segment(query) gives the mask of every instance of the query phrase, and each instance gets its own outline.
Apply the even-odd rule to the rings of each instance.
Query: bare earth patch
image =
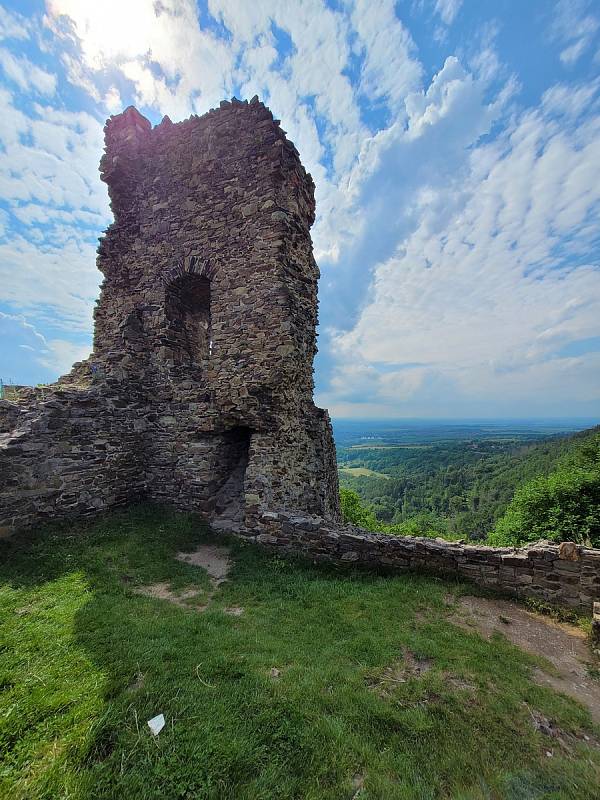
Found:
[[[133,680],[126,690],[128,692],[135,692],[143,688],[145,681],[145,675],[138,670],[135,675]]]
[[[535,668],[533,677],[538,684],[550,687],[574,698],[588,708],[594,720],[600,724],[600,683],[589,675],[588,667],[594,660],[582,630],[570,624],[557,622],[547,617],[530,611],[508,600],[466,596],[458,599],[459,609],[452,614],[450,621],[468,631],[476,630],[488,639],[495,633],[501,633],[515,645],[527,652],[544,658],[553,665],[558,674],[551,674],[540,668]]]
[[[407,650],[402,659],[392,664],[384,670],[380,677],[376,680],[369,683],[370,687],[382,696],[388,695],[395,685],[405,683],[411,679],[420,677],[432,668],[433,664],[431,659],[423,658],[419,658],[411,652]]]
[[[205,569],[215,587],[223,583],[226,579],[231,567],[230,552],[227,548],[214,545],[200,545],[197,550],[191,553],[185,553],[179,552],[176,557],[180,561]]]
[[[600,744],[596,738],[582,733],[576,734],[565,731],[555,724],[555,722],[538,711],[529,709],[533,726],[536,730],[552,739],[564,750],[571,753],[573,745],[583,742],[592,747],[596,748],[600,747]]]
[[[186,589],[176,593],[170,589],[170,583],[162,582],[150,585],[139,587],[133,590],[135,593],[145,596],[170,602],[180,607],[190,609],[189,601],[190,601],[202,594],[201,590],[192,588]],[[208,605],[193,606],[194,610],[201,611],[205,609]]]
[[[478,689],[475,685],[457,676],[450,673],[445,673],[444,677],[447,683],[453,688],[457,690],[464,691],[469,691],[474,692]]]
[[[152,585],[139,587],[133,591],[138,594],[170,602],[180,607],[201,612],[207,608],[218,587],[226,580],[231,567],[230,552],[227,548],[213,545],[200,545],[197,550],[191,553],[178,552],[175,559],[203,569],[208,573],[211,583],[211,590],[205,594],[201,589],[192,587],[176,592],[172,591],[169,583],[161,582]],[[239,616],[243,613],[243,609],[239,607],[225,608],[225,613],[235,616]],[[194,600],[204,593],[206,601],[202,604],[191,604]]]
[[[352,796],[352,800],[357,800],[363,792],[365,777],[360,773],[355,773],[352,779],[352,787],[354,792]]]

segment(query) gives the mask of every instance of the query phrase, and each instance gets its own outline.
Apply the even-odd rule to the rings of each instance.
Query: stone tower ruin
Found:
[[[250,103],[224,102],[219,109],[174,125],[166,118],[155,129],[134,107],[108,120],[101,174],[108,187],[115,220],[99,243],[98,266],[105,277],[96,311],[93,355],[50,387],[23,388],[0,403],[0,537],[49,519],[89,515],[135,501],[152,501],[202,513],[214,527],[241,533],[281,553],[298,553],[317,561],[395,571],[416,569],[470,580],[485,587],[589,610],[598,598],[600,551],[575,547],[575,560],[558,546],[542,543],[520,550],[371,533],[341,522],[335,453],[329,416],[313,404],[313,361],[316,350],[318,269],[313,258],[309,231],[314,218],[313,181],[301,165],[297,151],[257,97]]]
[[[46,519],[89,514],[144,499],[202,513],[218,527],[259,531],[264,517],[282,511],[339,520],[339,504],[335,453],[329,415],[313,404],[313,363],[316,347],[318,269],[312,254],[310,231],[315,212],[313,179],[303,168],[295,148],[264,105],[255,98],[250,102],[223,102],[219,109],[174,125],[167,117],[156,128],[133,107],[107,121],[100,177],[107,183],[115,220],[99,243],[97,264],[104,277],[96,312],[93,355],[50,387],[22,389],[13,400],[0,402],[0,532],[8,533]]]

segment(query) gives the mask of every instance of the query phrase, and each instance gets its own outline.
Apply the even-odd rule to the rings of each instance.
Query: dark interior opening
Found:
[[[248,465],[251,435],[251,431],[248,427],[238,426],[224,433],[224,457],[225,473],[224,478],[215,496],[214,514],[216,518],[224,523],[244,522],[244,484],[246,469]]]
[[[178,278],[167,289],[165,301],[165,311],[168,328],[168,338],[176,363],[200,365],[207,360],[211,352],[211,321],[210,302],[211,294],[210,281],[205,277],[189,274]]]

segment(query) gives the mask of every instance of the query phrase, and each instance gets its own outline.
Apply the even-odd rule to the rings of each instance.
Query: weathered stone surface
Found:
[[[414,570],[460,578],[519,597],[534,597],[555,605],[564,605],[591,611],[594,600],[600,596],[600,572],[598,564],[599,551],[578,547],[579,561],[567,562],[560,559],[560,545],[542,542],[521,549],[490,547],[482,545],[464,545],[437,539],[392,536],[368,532],[349,525],[333,525],[326,520],[313,517],[308,520],[297,519],[285,514],[269,513],[260,520],[261,524],[269,527],[269,537],[255,536],[251,530],[238,530],[239,534],[253,538],[273,549],[340,565],[395,572]],[[600,627],[600,602],[596,602],[598,619]],[[557,568],[567,565],[568,569],[560,573]],[[530,557],[535,552],[535,561]]]
[[[105,277],[95,314],[94,354],[53,385],[42,390],[24,387],[0,407],[0,529],[16,530],[46,519],[88,514],[144,498],[204,513],[209,519],[257,528],[257,515],[266,510],[287,510],[339,520],[337,473],[329,416],[313,404],[313,360],[316,350],[318,268],[313,257],[309,230],[314,220],[314,183],[268,109],[256,99],[253,103],[223,102],[220,109],[175,125],[166,118],[155,128],[133,108],[108,120],[105,130],[106,150],[101,163],[102,179],[107,183],[115,218],[98,247],[98,265]]]
[[[570,561],[578,561],[580,556],[579,555],[579,546],[574,542],[569,542],[565,541],[560,544],[559,549],[559,558],[563,560]]]
[[[593,641],[596,646],[600,648],[600,602],[597,601],[593,603],[592,637]]]

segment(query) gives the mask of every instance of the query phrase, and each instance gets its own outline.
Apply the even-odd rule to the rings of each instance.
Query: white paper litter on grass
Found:
[[[157,736],[163,728],[165,724],[165,718],[162,713],[158,715],[147,721],[147,723],[153,735]]]

